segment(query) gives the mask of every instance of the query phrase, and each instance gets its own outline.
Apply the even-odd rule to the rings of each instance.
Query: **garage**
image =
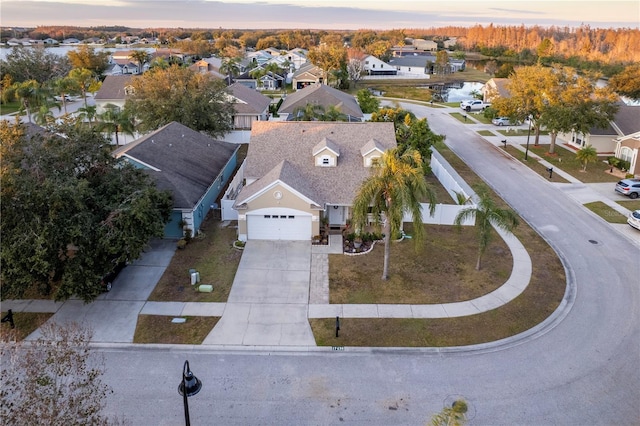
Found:
[[[311,240],[312,234],[311,214],[291,209],[264,209],[264,211],[247,214],[247,239],[252,240]]]

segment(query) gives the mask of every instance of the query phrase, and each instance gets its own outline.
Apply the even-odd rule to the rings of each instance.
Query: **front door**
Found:
[[[329,226],[342,226],[346,224],[346,216],[347,206],[338,206],[336,205],[332,206],[330,205],[327,207],[329,219]]]

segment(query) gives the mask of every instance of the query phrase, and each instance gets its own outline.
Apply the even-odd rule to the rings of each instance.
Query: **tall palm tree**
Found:
[[[227,74],[228,78],[228,84],[231,85],[233,77],[239,74],[240,70],[239,61],[240,63],[240,58],[225,58],[222,62],[220,69],[220,73]]]
[[[335,105],[330,105],[325,111],[321,118],[321,121],[348,121],[348,116],[340,111]]]
[[[582,171],[586,173],[587,166],[589,162],[595,162],[597,159],[597,150],[591,145],[587,145],[581,149],[576,152],[576,158],[583,164]]]
[[[20,112],[26,112],[28,118],[28,122],[32,124],[32,113],[34,109],[38,109],[42,105],[46,95],[41,86],[36,80],[26,80],[28,81],[14,83],[5,90],[3,92],[3,97],[6,101],[17,100],[20,104]]]
[[[103,113],[98,116],[101,120],[96,127],[100,131],[105,132],[109,138],[115,133],[116,141],[116,145],[119,146],[119,133],[124,133],[133,136],[135,127],[134,128],[134,123],[130,115],[126,111],[115,105],[111,104],[107,104]]]
[[[492,227],[494,226],[510,233],[519,223],[517,214],[511,210],[499,208],[491,197],[486,187],[482,186],[474,187],[479,201],[475,207],[468,207],[460,211],[454,220],[454,224],[459,227],[465,221],[475,218],[477,234],[479,242],[478,257],[477,259],[476,270],[481,270],[481,258],[489,245],[493,237]]]
[[[77,87],[77,83],[69,77],[61,77],[53,80],[50,85],[52,90],[55,94],[59,95],[61,100],[65,115],[67,114],[67,96]]]
[[[81,107],[77,109],[77,115],[79,119],[83,121],[86,119],[89,123],[91,125],[95,119],[97,114],[97,107],[94,105],[90,105],[85,107]]]
[[[139,74],[143,74],[143,65],[151,61],[151,56],[147,51],[143,50],[134,50],[129,56],[129,58],[137,62],[139,66]]]
[[[72,80],[76,87],[83,97],[85,108],[87,105],[87,93],[94,88],[96,88],[98,83],[93,74],[89,69],[83,68],[74,68],[69,72],[68,77]]]
[[[352,221],[358,233],[365,227],[370,211],[377,228],[382,224],[385,247],[382,280],[388,279],[389,273],[390,244],[392,235],[397,235],[401,229],[404,213],[410,211],[414,227],[413,240],[418,248],[424,236],[424,228],[422,222],[422,209],[420,201],[427,199],[430,205],[430,215],[434,214],[436,201],[434,193],[428,185],[423,175],[423,162],[420,153],[411,149],[406,150],[401,154],[397,147],[383,154],[380,164],[372,169],[372,175],[363,182],[354,200],[353,206]]]

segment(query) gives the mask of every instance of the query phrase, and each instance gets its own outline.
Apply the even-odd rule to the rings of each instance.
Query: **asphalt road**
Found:
[[[255,425],[313,425],[340,424],[423,425],[458,394],[470,402],[470,425],[640,425],[640,251],[628,240],[589,213],[551,184],[488,144],[441,111],[406,104],[420,116],[427,116],[433,130],[447,135],[447,143],[550,243],[563,260],[569,281],[565,310],[526,336],[476,347],[415,351],[370,350],[302,352],[240,352],[206,351],[201,348],[107,347],[104,352],[107,368],[105,379],[116,391],[108,398],[108,413],[124,415],[134,425],[180,425],[184,419],[182,400],[177,391],[185,358],[189,360],[194,374],[205,383],[200,393],[189,399],[192,424]]]

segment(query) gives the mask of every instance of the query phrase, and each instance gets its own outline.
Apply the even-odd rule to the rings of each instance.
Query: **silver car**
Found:
[[[624,195],[628,196],[632,199],[637,199],[640,195],[640,179],[623,179],[618,182],[615,187],[615,191]]]
[[[640,210],[634,210],[629,216],[627,223],[631,226],[639,230],[640,230]]]

